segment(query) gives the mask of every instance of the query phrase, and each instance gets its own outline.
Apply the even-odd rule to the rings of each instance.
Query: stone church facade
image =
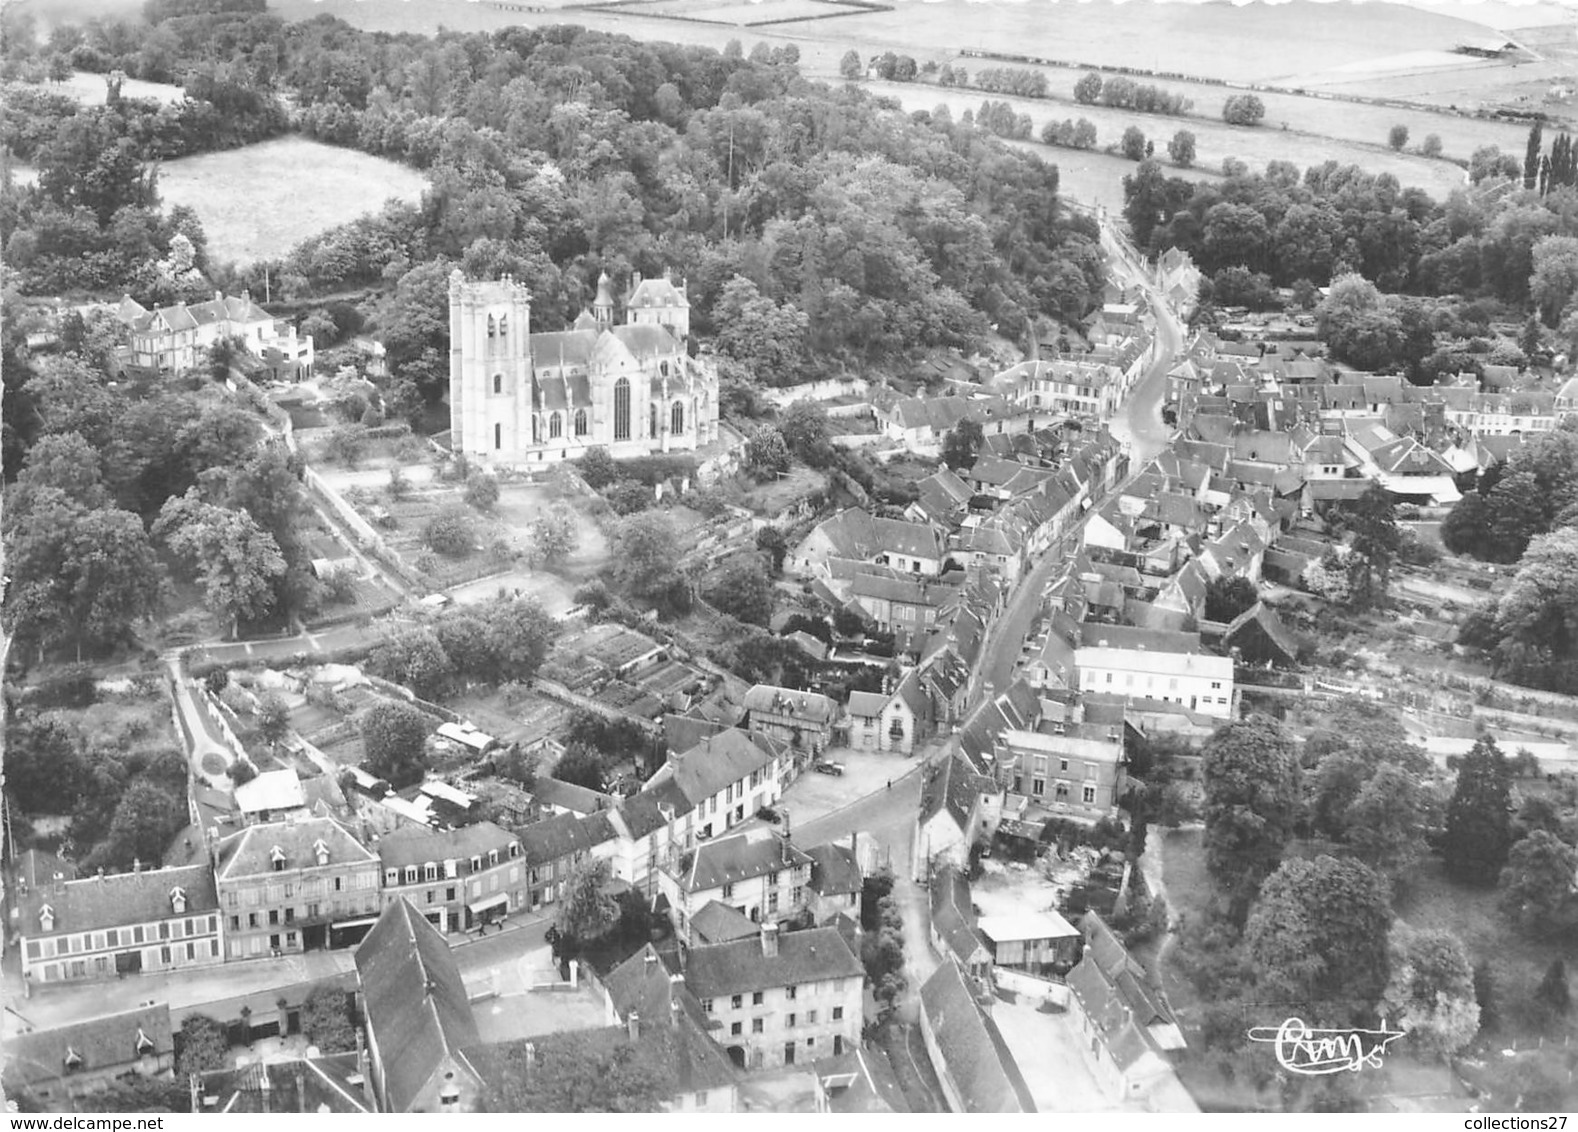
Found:
[[[626,323],[617,326],[608,275],[600,277],[596,301],[565,331],[529,333],[530,299],[527,289],[507,276],[497,281],[470,281],[458,269],[449,276],[451,449],[487,463],[526,464],[575,458],[599,444],[617,458],[698,449],[718,439],[718,387],[716,371],[705,359],[688,357],[689,307],[684,286],[665,278],[637,280],[624,304]]]

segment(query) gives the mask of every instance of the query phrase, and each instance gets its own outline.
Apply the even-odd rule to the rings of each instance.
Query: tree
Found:
[[[425,524],[422,531],[422,542],[429,548],[437,553],[453,557],[464,557],[475,549],[475,531],[470,517],[464,509],[451,504],[444,507]]]
[[[755,546],[768,556],[769,568],[773,576],[781,575],[783,564],[788,548],[784,535],[777,527],[767,525],[757,530],[755,537]]]
[[[1507,859],[1511,844],[1509,805],[1511,774],[1505,757],[1491,737],[1483,735],[1459,764],[1456,784],[1447,809],[1442,846],[1447,873],[1460,881],[1483,885],[1495,883]]]
[[[394,788],[399,789],[420,782],[427,768],[425,742],[430,730],[428,717],[409,704],[385,700],[374,704],[362,717],[360,728],[365,755],[362,766],[366,771],[389,782]]]
[[[615,530],[613,541],[615,550],[614,573],[621,586],[637,597],[651,598],[666,591],[676,578],[676,565],[680,556],[678,542],[672,522],[667,515],[660,512],[643,512],[624,519]]]
[[[488,473],[474,473],[467,478],[463,496],[465,503],[480,511],[491,512],[496,505],[502,492],[496,476]]]
[[[618,466],[605,447],[595,444],[587,450],[577,463],[581,478],[594,490],[601,490],[616,479],[618,474]]]
[[[1391,127],[1388,136],[1388,145],[1395,151],[1401,152],[1406,145],[1409,137],[1409,128],[1405,125],[1399,124]]]
[[[1223,120],[1229,124],[1247,126],[1257,126],[1264,117],[1265,111],[1263,102],[1253,94],[1231,95],[1224,102],[1222,113]]]
[[[229,1067],[229,1044],[225,1029],[220,1023],[208,1016],[196,1013],[185,1016],[176,1036],[177,1053],[176,1072],[184,1078],[210,1071]]]
[[[773,607],[773,591],[761,563],[756,559],[743,559],[727,569],[723,576],[706,591],[707,601],[722,612],[748,623],[766,627],[771,619]]]
[[[553,768],[552,777],[559,781],[567,782],[600,792],[605,786],[603,757],[595,748],[583,743],[570,743]]]
[[[289,729],[289,709],[285,702],[278,694],[270,692],[260,696],[257,713],[257,724],[259,733],[264,740],[272,743],[277,742],[284,738]]]
[[[634,514],[650,507],[654,501],[654,493],[652,488],[636,479],[626,478],[616,481],[604,489],[602,494],[614,512],[621,516]]]
[[[754,478],[762,481],[771,480],[788,471],[790,460],[788,449],[783,436],[775,426],[761,425],[754,430],[746,444],[743,466],[744,470]]]
[[[1537,120],[1531,125],[1526,145],[1526,151],[1523,166],[1523,187],[1527,190],[1534,190],[1537,185],[1543,151],[1542,131],[1543,133],[1543,121]]]
[[[351,1015],[350,997],[344,989],[325,982],[313,987],[304,1000],[301,1012],[301,1030],[309,1042],[325,1055],[353,1051],[356,1044],[356,1034]]]
[[[1439,830],[1440,803],[1432,788],[1395,763],[1380,766],[1361,789],[1345,814],[1348,839],[1366,863],[1384,873],[1393,875],[1406,871],[1426,854],[1429,841]]]
[[[1073,91],[1076,101],[1082,104],[1093,105],[1099,101],[1102,93],[1103,81],[1101,75],[1097,72],[1091,71],[1082,76],[1076,83]]]
[[[969,468],[974,465],[984,442],[984,429],[979,421],[969,417],[960,419],[954,427],[945,435],[942,450],[942,458],[949,467],[956,470]]]
[[[1382,996],[1381,1011],[1432,1055],[1449,1056],[1467,1044],[1479,1031],[1482,1010],[1476,998],[1475,977],[1462,944],[1451,932],[1414,930],[1399,922],[1392,929],[1389,944],[1390,979]]]
[[[1518,925],[1538,936],[1551,936],[1567,932],[1575,921],[1574,878],[1578,873],[1578,853],[1550,832],[1539,828],[1512,846],[1500,879],[1502,890],[1501,907]]]
[[[814,401],[802,400],[793,403],[779,414],[777,426],[791,452],[812,466],[826,466],[832,455],[829,438],[830,426],[825,409]]]
[[[228,624],[231,636],[238,634],[240,621],[260,617],[272,608],[275,598],[273,584],[286,572],[286,562],[273,536],[262,530],[249,514],[204,503],[197,487],[165,503],[153,528],[154,535],[163,539],[171,551],[192,561],[204,590],[205,605]]]
[[[441,694],[456,671],[456,663],[448,653],[434,628],[425,625],[402,629],[386,637],[372,649],[367,661],[367,669],[375,675],[408,688],[423,699],[435,699]]]
[[[1485,1031],[1495,1031],[1499,1026],[1500,1019],[1498,1010],[1499,996],[1494,973],[1489,962],[1481,959],[1473,968],[1473,982],[1475,1001],[1479,1007],[1481,1028]]]
[[[161,859],[171,840],[187,821],[184,801],[158,783],[144,777],[131,782],[120,796],[104,842],[94,854],[95,861],[111,867],[130,868],[138,859],[151,867]]]
[[[1181,168],[1189,168],[1194,164],[1196,153],[1196,137],[1190,130],[1181,129],[1176,131],[1172,139],[1168,142],[1167,149],[1168,155],[1175,165]]]
[[[496,601],[486,608],[485,617],[490,649],[496,666],[495,679],[527,684],[534,679],[558,633],[559,624],[534,597],[520,597]]]
[[[554,1042],[519,1042],[493,1047],[499,1069],[487,1079],[501,1083],[489,1088],[490,1111],[524,1113],[662,1112],[667,1109],[680,1085],[674,1073],[675,1060],[668,1043],[632,1042],[622,1038],[609,1041],[604,1033],[586,1031],[556,1035]]]
[[[1331,1023],[1369,1012],[1388,982],[1388,933],[1393,918],[1385,881],[1361,862],[1322,856],[1285,861],[1266,881],[1250,915],[1244,935],[1248,955],[1257,973],[1257,993],[1264,998],[1279,998],[1308,1004],[1310,1024]]]
[[[531,543],[535,552],[546,565],[558,564],[575,551],[579,538],[579,532],[575,512],[562,500],[550,506],[546,511],[540,512],[530,528]]]
[[[1138,162],[1146,158],[1146,141],[1144,133],[1136,126],[1131,125],[1125,129],[1120,144],[1120,151],[1127,159]]]
[[[1401,544],[1401,535],[1395,518],[1395,506],[1389,492],[1378,484],[1372,484],[1358,499],[1337,509],[1340,522],[1352,532],[1351,548],[1358,557],[1356,575],[1359,585],[1353,600],[1368,605],[1384,598],[1391,570]]]
[[[583,945],[594,943],[610,933],[619,922],[619,907],[617,902],[606,890],[611,879],[607,859],[591,858],[575,870],[568,883],[566,893],[556,913],[556,924],[561,934]]]
[[[1563,314],[1573,296],[1578,293],[1578,237],[1550,235],[1539,239],[1532,247],[1532,273],[1529,280],[1529,294],[1546,326],[1554,328],[1559,325]]]
[[[1571,1010],[1571,996],[1564,960],[1559,958],[1552,961],[1535,992],[1533,1001],[1538,1004],[1549,1018],[1554,1019],[1565,1017]]]
[[[1300,806],[1299,769],[1291,739],[1276,722],[1261,716],[1220,728],[1202,748],[1202,774],[1205,798],[1205,839],[1209,871],[1232,893],[1236,909],[1242,914],[1255,890],[1278,867],[1284,847],[1291,836]]]
[[[1254,583],[1244,576],[1224,574],[1208,583],[1206,592],[1205,619],[1213,621],[1230,622],[1254,606],[1259,600],[1259,593]]]
[[[1488,558],[1495,547],[1489,534],[1495,513],[1485,497],[1476,491],[1467,491],[1453,507],[1439,528],[1439,535],[1446,549],[1455,554],[1464,554],[1480,558]]]
[[[1444,150],[1440,135],[1432,133],[1427,135],[1421,144],[1420,151],[1422,155],[1428,158],[1439,158]]]
[[[840,75],[847,80],[854,81],[860,79],[864,73],[864,67],[860,54],[851,48],[842,56],[839,67]]]

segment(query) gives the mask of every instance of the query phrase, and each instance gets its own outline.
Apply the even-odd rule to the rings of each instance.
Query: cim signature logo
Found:
[[[1381,1030],[1353,1029],[1313,1029],[1297,1018],[1290,1018],[1278,1027],[1254,1027],[1247,1032],[1250,1041],[1273,1044],[1277,1061],[1287,1071],[1303,1075],[1323,1075],[1381,1066],[1387,1046],[1405,1034],[1388,1030],[1383,1021]]]

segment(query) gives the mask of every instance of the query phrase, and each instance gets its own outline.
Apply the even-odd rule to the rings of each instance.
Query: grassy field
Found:
[[[1371,174],[1392,173],[1403,186],[1417,186],[1440,198],[1465,181],[1463,171],[1446,162],[1393,152],[1383,147],[1294,134],[1277,129],[1234,127],[1218,120],[1179,119],[1052,100],[1019,99],[927,85],[874,82],[867,84],[874,92],[895,99],[907,110],[928,110],[946,104],[957,120],[966,110],[977,111],[985,98],[1009,102],[1017,113],[1029,114],[1037,134],[1045,122],[1086,117],[1096,126],[1100,146],[1117,144],[1127,126],[1137,125],[1156,146],[1157,153],[1165,161],[1165,144],[1180,127],[1195,133],[1197,149],[1196,165],[1209,170],[1219,170],[1225,158],[1234,157],[1259,170],[1272,160],[1291,159],[1302,168],[1317,161],[1336,160],[1344,164],[1356,164]]]
[[[166,205],[186,204],[196,209],[208,236],[210,255],[218,261],[249,262],[267,256],[277,256],[326,229],[378,210],[389,198],[417,201],[427,181],[420,173],[390,161],[298,137],[287,137],[237,149],[168,162],[160,167],[159,189]]]

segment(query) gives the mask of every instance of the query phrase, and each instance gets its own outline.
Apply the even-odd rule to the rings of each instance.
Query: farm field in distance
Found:
[[[207,233],[210,254],[216,261],[244,263],[282,252],[328,228],[378,210],[389,198],[417,201],[427,180],[413,169],[367,154],[292,136],[235,149],[167,162],[159,168],[159,190],[167,205],[184,204],[194,207]]]
[[[908,110],[929,110],[940,104],[949,106],[956,120],[967,110],[976,111],[985,99],[1010,102],[1016,112],[1030,115],[1037,135],[1044,122],[1086,117],[1096,125],[1100,147],[1116,143],[1128,125],[1138,125],[1156,145],[1157,157],[1165,162],[1165,144],[1177,129],[1187,128],[1196,135],[1198,166],[1219,171],[1224,158],[1233,157],[1245,162],[1252,170],[1261,171],[1271,160],[1291,160],[1301,168],[1329,159],[1359,166],[1371,174],[1392,173],[1404,187],[1416,186],[1440,198],[1464,182],[1464,171],[1449,163],[1333,139],[1318,139],[1265,128],[1233,127],[1219,121],[1173,118],[1095,106],[1008,97],[960,88],[944,88],[927,85],[873,82],[866,85],[875,93],[895,99]]]

